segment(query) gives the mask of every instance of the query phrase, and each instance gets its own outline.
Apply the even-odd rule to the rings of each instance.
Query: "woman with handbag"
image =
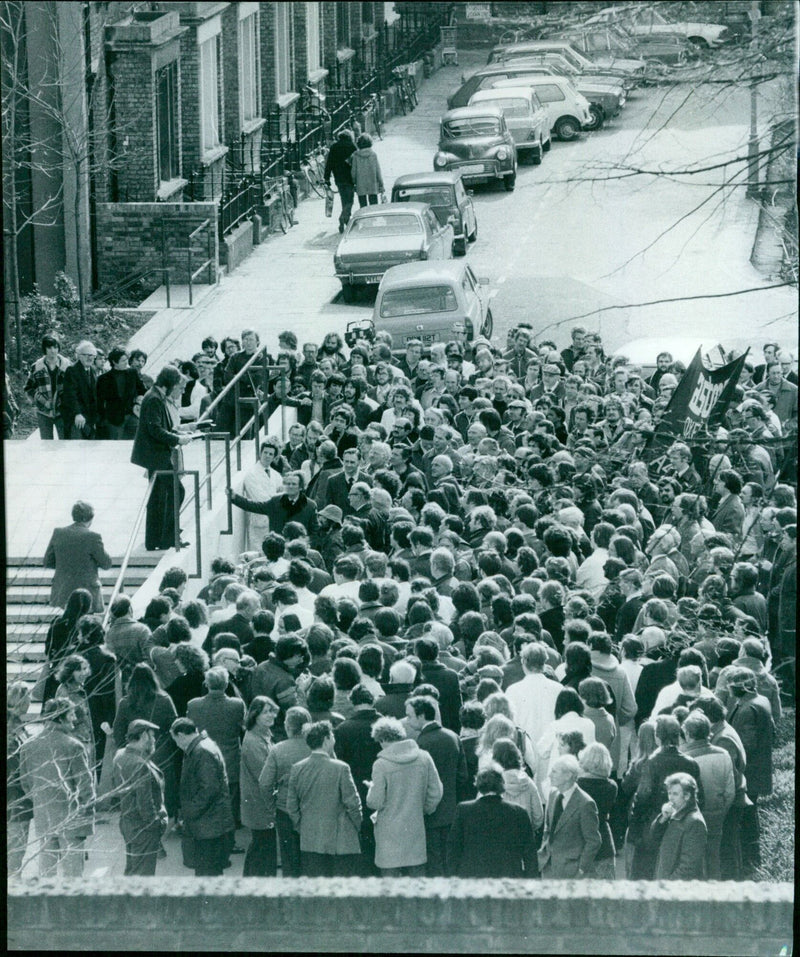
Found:
[[[372,139],[368,134],[362,133],[357,140],[357,149],[349,158],[353,180],[360,207],[378,204],[380,194],[385,194],[385,189],[380,164],[377,156],[372,148]]]
[[[55,696],[58,683],[56,675],[63,660],[76,649],[78,638],[78,621],[91,611],[93,600],[91,593],[86,589],[80,588],[74,590],[68,598],[64,612],[52,622],[45,640],[45,648],[46,662],[33,693],[33,700],[41,700],[43,704]],[[39,685],[43,679],[43,689],[39,694]]]

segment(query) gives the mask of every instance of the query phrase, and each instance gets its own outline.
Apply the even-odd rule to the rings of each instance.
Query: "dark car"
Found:
[[[392,186],[391,203],[412,202],[420,202],[429,204],[442,225],[450,223],[454,230],[453,251],[455,255],[465,255],[468,243],[477,239],[477,222],[473,203],[463,184],[460,174],[456,172],[428,172],[410,174],[399,177]]]
[[[515,144],[502,112],[495,107],[481,106],[468,106],[447,112],[441,119],[439,149],[434,158],[435,171],[459,171],[464,182],[490,182],[501,180],[508,191],[512,191],[515,186],[517,169],[517,154]]]

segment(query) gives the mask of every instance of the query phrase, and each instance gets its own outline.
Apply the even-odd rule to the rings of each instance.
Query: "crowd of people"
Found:
[[[185,572],[170,568],[139,621],[124,594],[113,601],[107,630],[96,614],[96,595],[76,587],[49,631],[41,731],[32,733],[25,685],[8,687],[9,871],[19,874],[34,820],[41,874],[80,874],[98,807],[118,807],[128,874],[155,874],[168,829],[180,830],[183,864],[199,875],[223,875],[233,853],[245,852],[244,875],[407,875],[534,878],[745,879],[757,876],[760,859],[759,801],[772,790],[772,747],[783,704],[794,696],[797,376],[770,342],[762,365],[747,364],[722,430],[688,444],[676,438],[663,461],[651,461],[647,444],[685,370],[664,352],[649,377],[623,357],[608,359],[599,338],[578,328],[562,351],[523,324],[511,330],[505,351],[484,340],[432,345],[412,340],[399,357],[381,332],[346,349],[334,332],[319,346],[283,333],[274,363],[285,371],[263,393],[258,379],[248,385],[261,401],[295,410],[286,440],[269,434],[233,502],[247,517],[247,551],[216,558],[199,594],[189,596]],[[179,445],[181,420],[199,416],[260,347],[256,332],[245,329],[240,342],[205,340],[188,367],[167,366],[146,390],[133,448]],[[235,409],[219,403],[214,420],[230,430]],[[96,350],[86,342],[77,351],[84,374]],[[82,426],[68,404],[67,427]]]

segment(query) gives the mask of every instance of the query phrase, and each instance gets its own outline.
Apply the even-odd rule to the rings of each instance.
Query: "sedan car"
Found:
[[[470,106],[448,111],[441,119],[439,149],[434,158],[434,170],[451,170],[459,172],[465,182],[490,182],[501,180],[508,191],[512,191],[515,186],[517,169],[517,154],[515,144],[502,112],[494,106]]]
[[[618,25],[634,37],[658,34],[677,34],[685,37],[700,48],[715,48],[731,41],[731,33],[727,26],[720,24],[681,20],[668,20],[651,4],[643,4],[627,8],[613,7],[605,8],[584,21],[585,26],[610,22]]]
[[[529,86],[520,85],[513,87],[479,91],[471,97],[469,105],[494,105],[501,109],[515,142],[519,156],[527,155],[531,157],[534,164],[540,164],[546,151],[551,147],[551,124],[549,110],[542,105],[533,89]]]
[[[393,351],[404,352],[408,339],[420,339],[428,348],[434,343],[455,340],[463,344],[474,340],[477,334],[490,339],[493,331],[493,318],[489,306],[488,279],[478,279],[464,259],[436,262],[414,263],[393,267],[386,272],[380,284],[373,311],[373,322],[376,330],[386,330],[391,334]]]
[[[507,62],[514,59],[521,59],[549,52],[563,54],[581,73],[599,76],[611,76],[621,79],[627,90],[635,87],[643,78],[646,64],[642,60],[613,57],[614,61],[611,65],[602,65],[578,52],[567,40],[552,39],[523,42],[495,48],[490,55],[490,62]]]
[[[354,213],[338,245],[334,258],[334,269],[341,282],[343,298],[347,302],[353,301],[355,286],[379,284],[386,270],[398,264],[419,260],[452,258],[454,231],[451,223],[440,224],[430,205],[406,202],[366,206]]]
[[[478,226],[473,202],[464,186],[459,172],[427,172],[410,174],[399,177],[392,186],[391,203],[419,202],[429,204],[441,224],[450,223],[454,230],[453,255],[465,255],[468,242],[473,242],[477,237]]]

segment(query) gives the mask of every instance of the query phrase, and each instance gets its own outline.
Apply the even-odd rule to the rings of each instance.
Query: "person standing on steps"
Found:
[[[384,193],[384,184],[379,161],[377,156],[372,148],[372,139],[367,133],[362,133],[357,140],[357,148],[349,160],[354,184],[360,207],[378,204],[379,194]]]
[[[343,232],[350,218],[355,192],[353,177],[350,165],[350,159],[356,148],[354,137],[352,131],[346,129],[340,131],[337,139],[329,149],[324,172],[325,187],[330,188],[330,182],[332,176],[339,194],[341,203],[341,209],[339,217],[339,233]]]
[[[55,607],[64,609],[71,594],[77,589],[86,589],[92,596],[91,612],[99,613],[104,610],[102,588],[97,569],[109,569],[113,561],[106,551],[99,533],[90,530],[95,511],[89,503],[77,501],[72,508],[73,525],[54,529],[43,559],[43,567],[56,569],[51,586],[50,603]]]

